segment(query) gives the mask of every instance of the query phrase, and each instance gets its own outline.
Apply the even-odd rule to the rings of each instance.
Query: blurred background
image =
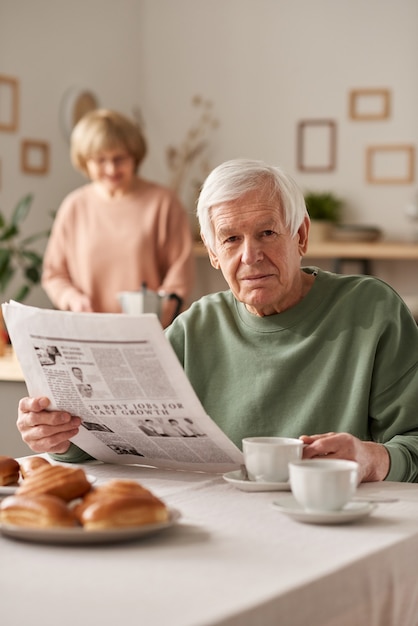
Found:
[[[66,194],[84,181],[70,164],[68,135],[76,99],[87,94],[101,107],[112,108],[137,118],[143,125],[150,149],[141,174],[164,184],[175,186],[192,218],[197,191],[208,170],[229,158],[246,157],[264,160],[288,170],[306,191],[331,191],[344,200],[342,220],[346,223],[372,225],[382,230],[384,238],[405,241],[416,239],[418,191],[415,155],[418,138],[418,84],[416,79],[418,6],[417,0],[117,0],[0,0],[0,126],[10,127],[0,131],[0,211],[9,216],[22,196],[33,194],[32,208],[22,227],[26,235],[51,226],[51,216]],[[417,293],[416,262],[377,261],[375,272],[402,293]],[[204,256],[198,259],[198,280],[194,297],[225,285]],[[402,146],[401,150],[376,152],[373,158],[371,181],[367,174],[368,148]],[[26,300],[31,305],[50,306],[39,285]],[[306,130],[303,155],[297,140],[302,126]],[[335,151],[331,159],[329,129],[334,133]],[[28,141],[24,161],[22,167],[22,145]],[[350,111],[354,91],[356,109]],[[13,111],[16,104],[17,120],[13,125]],[[318,128],[312,121],[322,121]]]

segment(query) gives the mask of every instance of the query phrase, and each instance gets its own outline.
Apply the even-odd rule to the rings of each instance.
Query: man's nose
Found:
[[[242,253],[241,258],[243,263],[250,265],[262,260],[263,256],[262,248],[261,244],[258,240],[254,239],[246,239],[243,243]]]

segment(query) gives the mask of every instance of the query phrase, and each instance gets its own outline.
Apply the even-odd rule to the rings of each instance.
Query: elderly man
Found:
[[[361,481],[392,480],[418,482],[418,329],[405,304],[389,286],[375,278],[332,274],[313,267],[301,267],[301,260],[307,249],[310,222],[302,193],[293,180],[281,170],[258,161],[238,159],[221,164],[207,178],[200,194],[198,212],[202,235],[212,266],[222,271],[231,290],[203,297],[176,319],[165,332],[207,413],[238,446],[244,436],[263,435],[300,436],[305,443],[304,458],[325,456],[359,461]],[[77,431],[80,421],[64,412],[46,413],[47,399],[23,399],[20,404],[18,426],[25,441],[36,451],[64,453],[63,460],[80,460],[69,440]]]

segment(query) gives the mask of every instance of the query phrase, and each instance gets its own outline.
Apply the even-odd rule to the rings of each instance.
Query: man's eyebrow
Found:
[[[280,225],[279,221],[275,219],[269,219],[261,221],[253,226],[252,230],[257,231],[270,230],[279,229]],[[239,234],[241,230],[239,226],[232,225],[230,226],[221,226],[217,232],[217,235],[222,237],[228,235],[237,233]]]
[[[219,237],[223,237],[230,234],[235,231],[235,228],[233,227],[222,227],[218,230],[216,231],[216,235]]]

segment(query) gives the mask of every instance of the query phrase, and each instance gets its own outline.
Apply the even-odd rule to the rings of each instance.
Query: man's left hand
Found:
[[[324,434],[308,436],[304,435],[299,438],[306,444],[303,451],[303,458],[307,459],[326,456],[328,458],[352,460],[359,463],[359,482],[371,482],[384,480],[388,473],[390,468],[390,458],[387,449],[381,444],[373,442],[364,442],[350,434],[329,432]]]

